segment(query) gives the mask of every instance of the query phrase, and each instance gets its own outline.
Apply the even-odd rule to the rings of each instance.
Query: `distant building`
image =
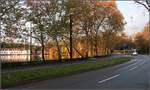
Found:
[[[26,55],[30,54],[30,50],[28,49],[21,49],[13,48],[11,49],[1,49],[0,51],[0,55]],[[41,51],[38,51],[32,50],[33,54],[41,54]]]
[[[10,55],[15,54],[22,54],[20,55],[25,54],[30,54],[30,50],[28,49],[29,50],[22,49],[18,49],[14,48],[16,49],[4,49],[0,50],[0,54],[3,55],[8,55],[12,54]]]

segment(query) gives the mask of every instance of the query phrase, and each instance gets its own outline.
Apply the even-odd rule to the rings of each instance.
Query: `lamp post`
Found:
[[[2,33],[1,26],[1,17],[0,20],[0,49],[1,51],[2,41],[1,39],[2,37],[1,34],[2,36],[1,31]],[[1,5],[0,7],[0,13],[3,11]]]
[[[0,22],[0,49],[1,51],[2,42],[1,37],[2,39],[1,34],[2,36],[1,31],[1,20]]]
[[[70,14],[70,62],[72,59],[72,14]]]
[[[30,23],[30,61],[32,61],[32,36],[31,25],[31,21]]]

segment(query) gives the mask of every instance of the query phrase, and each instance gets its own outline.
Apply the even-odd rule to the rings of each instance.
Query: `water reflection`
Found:
[[[21,55],[13,54],[14,55],[10,54],[12,55],[0,55],[0,61],[5,62],[27,62],[31,61],[30,56],[29,54],[25,55]],[[45,60],[56,60],[59,58],[55,55],[45,55]],[[42,60],[42,56],[40,55],[32,55],[32,61],[38,61]],[[69,55],[62,55],[62,59],[65,59],[69,58]]]
[[[0,60],[3,62],[26,62],[30,61],[30,55],[0,55]],[[33,61],[37,60],[41,60],[41,55],[32,55],[32,59]]]

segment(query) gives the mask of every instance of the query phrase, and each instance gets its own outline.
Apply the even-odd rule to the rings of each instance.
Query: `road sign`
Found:
[[[123,43],[123,47],[126,47],[128,45],[125,43]]]

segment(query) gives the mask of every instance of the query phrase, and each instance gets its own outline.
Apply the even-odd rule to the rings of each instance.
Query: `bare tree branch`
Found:
[[[143,5],[150,12],[150,5],[149,5],[149,1],[148,0],[146,0],[146,4],[142,3],[142,2],[140,2],[140,0],[134,0],[136,3]],[[147,4],[147,5],[146,5]]]

